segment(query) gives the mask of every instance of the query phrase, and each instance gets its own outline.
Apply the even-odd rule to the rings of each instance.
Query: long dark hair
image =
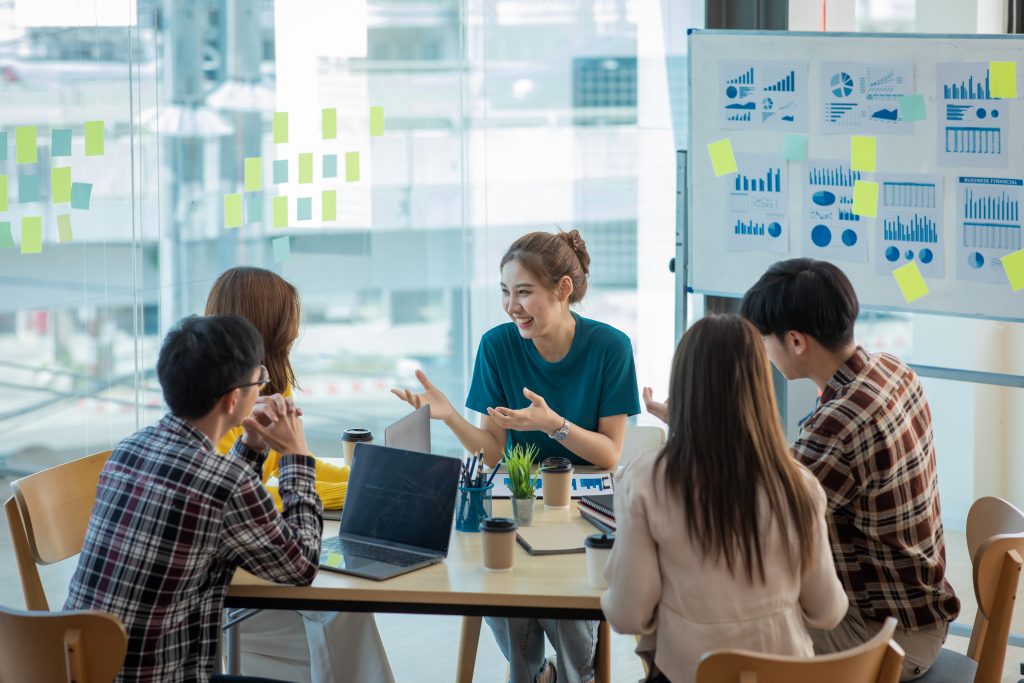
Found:
[[[681,340],[674,356],[669,396],[669,437],[658,457],[667,493],[682,500],[688,534],[706,557],[723,557],[734,577],[742,567],[748,581],[765,580],[762,534],[769,528],[769,520],[759,517],[759,501],[764,495],[772,518],[776,521],[795,571],[806,565],[812,553],[814,511],[812,499],[786,443],[775,402],[768,361],[761,336],[750,323],[736,315],[708,316],[692,326]]]

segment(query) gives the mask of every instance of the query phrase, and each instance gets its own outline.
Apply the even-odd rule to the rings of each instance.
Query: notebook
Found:
[[[613,504],[614,494],[612,493],[594,496],[584,496],[578,501],[578,505],[593,510],[614,520],[614,506]]]
[[[585,552],[584,543],[586,532],[574,523],[550,525],[536,527],[520,527],[517,533],[517,541],[530,555],[543,555],[581,553]]]
[[[599,513],[580,507],[579,510],[582,517],[591,524],[599,531],[603,533],[613,533],[617,530],[614,520]]]

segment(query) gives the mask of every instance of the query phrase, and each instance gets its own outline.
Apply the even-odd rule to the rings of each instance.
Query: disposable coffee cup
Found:
[[[571,484],[574,468],[571,461],[563,457],[552,457],[544,460],[541,466],[542,489],[545,508],[564,509],[569,507],[571,496]]]
[[[507,572],[512,570],[514,562],[514,551],[517,526],[513,519],[505,517],[486,517],[479,525],[483,547],[483,561],[484,569],[490,572]]]
[[[345,465],[351,467],[353,463],[354,450],[357,443],[373,443],[373,435],[369,430],[361,428],[349,428],[342,434],[343,456]]]
[[[591,587],[601,590],[609,588],[604,576],[606,565],[614,543],[614,535],[600,534],[594,534],[585,538],[584,542],[586,557],[588,581]]]

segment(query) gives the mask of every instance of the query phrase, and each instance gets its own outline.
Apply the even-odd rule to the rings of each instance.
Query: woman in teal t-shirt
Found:
[[[579,231],[557,233],[535,232],[521,237],[510,246],[500,263],[502,304],[511,321],[489,330],[481,340],[466,406],[482,414],[479,428],[466,420],[439,389],[420,371],[416,372],[425,392],[393,389],[393,393],[417,408],[428,403],[432,418],[443,420],[469,452],[483,450],[485,463],[492,466],[500,461],[504,449],[518,443],[537,445],[542,457],[566,456],[576,464],[589,464],[606,469],[614,468],[619,461],[628,417],[640,411],[632,349],[628,336],[608,325],[584,318],[570,310],[586,293],[590,259]],[[593,679],[597,622],[555,620],[487,618],[498,643],[510,662],[511,683],[557,680],[561,683],[586,683]],[[557,664],[544,661],[545,633],[558,654]]]

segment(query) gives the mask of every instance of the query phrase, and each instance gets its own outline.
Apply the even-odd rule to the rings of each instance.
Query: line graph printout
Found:
[[[871,219],[853,213],[853,189],[856,181],[863,179],[861,172],[851,170],[849,163],[844,161],[810,160],[803,166],[804,180],[802,188],[802,200],[804,227],[802,242],[803,254],[814,258],[858,262],[867,262],[867,224]]]
[[[914,122],[904,121],[899,108],[900,97],[914,93],[913,63],[907,62],[857,62],[833,61],[822,63],[820,71],[822,100],[821,121],[823,133],[864,133],[912,134],[914,130]]]
[[[727,211],[723,225],[728,251],[767,251],[777,253],[789,253],[788,179],[787,164],[781,156],[760,154],[741,154],[736,155],[738,172],[724,179]]]
[[[807,130],[807,61],[772,61],[720,60],[719,65],[719,124],[722,129],[766,130],[778,130],[802,132]]]
[[[925,277],[943,277],[945,257],[943,243],[943,178],[937,175],[919,174],[876,174],[875,180],[879,183],[878,213],[875,225],[874,253],[877,274],[887,275],[899,267],[915,261]]]
[[[957,192],[957,235],[956,274],[958,279],[1006,284],[1006,275],[1000,259],[1004,256],[1022,248],[1021,229],[1021,204],[1024,197],[1024,180],[1016,178],[959,177]]]
[[[988,62],[973,63],[941,63],[937,65],[937,159],[940,166],[972,166],[1004,168],[1008,165],[1009,127],[1007,101],[991,97]]]

